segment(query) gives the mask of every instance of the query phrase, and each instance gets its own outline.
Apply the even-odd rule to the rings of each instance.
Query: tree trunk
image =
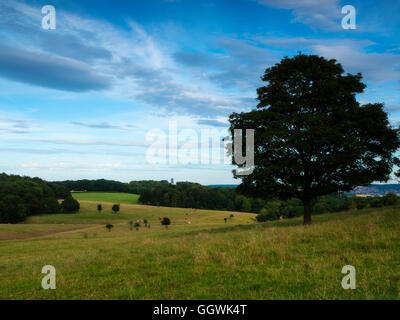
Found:
[[[311,223],[311,200],[307,199],[305,199],[303,200],[304,212],[303,225],[310,225]]]

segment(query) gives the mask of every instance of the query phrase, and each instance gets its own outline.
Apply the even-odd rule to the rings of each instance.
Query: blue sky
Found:
[[[260,78],[266,68],[286,56],[293,56],[299,51],[337,59],[343,65],[346,72],[363,74],[368,89],[357,98],[361,102],[383,102],[393,125],[398,126],[400,122],[400,22],[398,18],[400,2],[391,1],[281,0],[225,0],[75,1],[16,1],[2,0],[0,6],[0,171],[39,177],[50,180],[107,178],[123,181],[146,179],[169,179],[193,181],[205,184],[227,184],[240,182],[232,178],[232,166],[223,161],[223,150],[219,150],[220,144],[205,143],[208,132],[221,137],[226,136],[227,118],[234,111],[245,111],[255,107],[256,88],[261,85]],[[41,10],[44,5],[53,5],[56,10],[56,30],[43,30],[41,23],[43,16]],[[150,155],[155,150],[160,157],[163,148],[153,146],[157,142],[177,141],[176,146],[160,143],[180,155],[177,161],[170,161],[172,153],[167,153],[166,162],[155,161]],[[343,29],[341,7],[352,4],[356,9],[356,29]],[[220,159],[200,160],[207,154],[219,155]],[[170,129],[176,125],[176,132]]]

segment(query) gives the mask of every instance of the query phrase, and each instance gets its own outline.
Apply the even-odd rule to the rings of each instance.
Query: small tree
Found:
[[[102,210],[102,205],[100,204],[98,204],[97,207],[98,212],[101,212]]]
[[[70,195],[65,198],[65,199],[61,204],[62,211],[66,213],[74,213],[79,211],[80,207],[80,205],[78,201],[74,199],[71,195]]]
[[[165,226],[167,228],[168,228],[168,224],[169,226],[171,223],[170,219],[168,217],[164,217],[161,222],[161,224]]]
[[[134,229],[133,228],[133,221],[131,221],[129,222],[130,230]]]
[[[224,220],[225,224],[226,223],[228,219],[225,217]]]
[[[145,225],[146,228],[148,224],[148,220],[146,219],[144,219],[143,222]]]
[[[138,222],[137,221],[134,225],[134,226],[136,229],[136,231],[138,231],[140,226],[140,223]]]
[[[112,224],[108,224],[105,226],[109,231],[110,233],[111,231],[111,230],[114,226]]]
[[[112,210],[115,214],[120,211],[120,205],[119,204],[115,204],[112,206]]]

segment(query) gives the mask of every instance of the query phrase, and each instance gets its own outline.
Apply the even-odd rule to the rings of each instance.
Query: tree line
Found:
[[[264,200],[257,198],[250,198],[237,194],[234,188],[215,188],[203,186],[197,183],[183,182],[179,182],[175,185],[171,184],[144,189],[140,193],[139,201],[144,204],[159,206],[190,208],[218,210],[252,212],[256,213],[260,211],[265,204]]]
[[[66,187],[69,190],[81,191],[96,192],[121,192],[126,193],[139,194],[142,190],[158,186],[165,186],[169,185],[169,182],[165,180],[157,181],[152,180],[134,181],[127,183],[111,180],[102,179],[92,180],[83,179],[74,181],[70,180],[53,182],[53,184]]]
[[[53,213],[67,213],[79,211],[79,203],[73,199],[69,191],[65,186],[47,182],[39,178],[22,177],[17,175],[8,175],[3,172],[0,176],[0,223],[17,223],[23,221],[29,216],[36,214]],[[64,200],[60,203],[58,199]]]

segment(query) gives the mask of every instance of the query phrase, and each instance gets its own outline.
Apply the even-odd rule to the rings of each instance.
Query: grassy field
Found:
[[[104,202],[112,202],[118,204],[136,204],[138,203],[139,195],[135,194],[123,193],[101,192],[87,192],[83,193],[72,193],[73,197],[77,200],[93,201]]]
[[[234,213],[234,218],[229,218],[230,212],[156,207],[123,204],[119,214],[111,213],[111,203],[103,202],[104,212],[96,212],[96,202],[81,201],[81,211],[77,214],[42,215],[31,217],[24,224],[12,225],[0,225],[0,299],[400,299],[400,206],[313,216],[313,225],[306,228],[301,225],[301,218],[258,224],[254,223],[254,214]],[[49,263],[57,269],[57,290],[43,290],[41,286],[41,268]],[[345,290],[341,287],[342,267],[349,264],[355,266],[357,273],[357,290]],[[147,218],[151,225],[150,229],[141,227],[139,231],[130,231],[128,222]],[[160,225],[159,219],[165,215],[172,219],[172,224],[167,230]],[[109,233],[104,226],[111,222],[115,227]]]

